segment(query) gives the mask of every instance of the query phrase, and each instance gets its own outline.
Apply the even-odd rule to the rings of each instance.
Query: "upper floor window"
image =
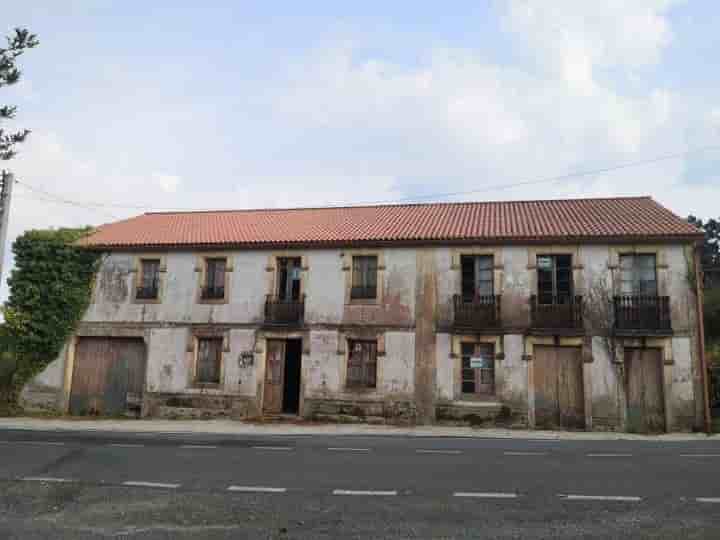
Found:
[[[223,344],[223,338],[211,337],[213,338],[198,338],[197,345],[196,378],[195,382],[199,384],[219,384],[221,380],[222,350]]]
[[[348,345],[349,349],[347,370],[346,385],[349,388],[376,388],[377,380],[377,343],[374,341],[367,341],[349,340]]]
[[[159,294],[160,272],[160,259],[142,259],[140,263],[140,274],[139,283],[136,289],[136,298],[143,300],[154,300],[158,298]]]
[[[620,256],[620,276],[621,294],[626,295],[641,295],[656,296],[658,291],[657,287],[656,266],[656,258],[655,254],[627,254]]]
[[[353,256],[352,275],[352,281],[350,299],[377,299],[377,293],[378,256]]]
[[[225,258],[209,258],[205,260],[205,281],[202,290],[202,299],[211,300],[223,299],[225,295],[225,277],[227,261]]]
[[[572,255],[537,255],[537,280],[538,300],[540,304],[564,304],[570,302],[573,294],[572,265]]]
[[[278,257],[277,295],[279,300],[284,301],[299,301],[301,292],[301,257]]]
[[[488,296],[492,296],[494,292],[493,259],[493,255],[482,255],[478,256],[464,255],[461,258],[461,278],[462,296],[465,301],[471,300],[477,297]]]

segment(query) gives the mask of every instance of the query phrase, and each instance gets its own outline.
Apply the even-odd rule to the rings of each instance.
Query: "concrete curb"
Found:
[[[276,424],[257,424],[226,420],[117,420],[107,419],[89,420],[18,418],[0,418],[0,430],[99,432],[108,432],[146,434],[171,434],[257,436],[379,436],[499,439],[525,439],[566,441],[579,440],[629,440],[653,442],[710,441],[720,441],[720,438],[703,434],[678,433],[648,436],[625,433],[603,432],[562,432],[434,426],[405,427],[365,425],[312,424],[308,425]]]

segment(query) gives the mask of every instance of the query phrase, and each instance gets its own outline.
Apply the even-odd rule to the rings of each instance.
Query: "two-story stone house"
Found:
[[[491,419],[538,427],[641,430],[686,430],[703,426],[704,382],[696,290],[696,244],[703,238],[699,231],[649,198],[600,199],[169,213],[151,213],[101,227],[82,244],[106,254],[96,280],[91,306],[64,352],[25,392],[30,403],[42,388],[62,410],[80,414],[137,411],[145,415],[231,415],[235,417],[288,414],[311,418],[377,422],[420,422]]]

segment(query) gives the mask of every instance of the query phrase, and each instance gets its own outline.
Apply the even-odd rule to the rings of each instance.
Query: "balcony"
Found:
[[[279,299],[277,296],[267,295],[265,305],[265,324],[289,326],[302,324],[304,316],[304,295],[298,300],[289,300]]]
[[[531,327],[535,329],[553,330],[579,331],[583,330],[583,296],[555,296],[543,298],[549,302],[544,303],[540,303],[537,295],[532,295],[530,299],[531,305]]]
[[[154,284],[150,286],[137,286],[135,296],[137,300],[156,300],[158,297],[158,292],[159,292],[157,284]]]
[[[224,299],[225,293],[225,286],[206,286],[201,288],[201,296],[202,300],[220,300]]]
[[[496,328],[500,325],[501,317],[501,295],[490,295],[470,297],[464,297],[461,295],[454,295],[453,299],[454,315],[454,327],[459,329],[476,330],[481,330],[485,328]]]
[[[643,295],[623,295],[614,297],[615,327],[617,331],[628,331],[635,332],[639,331],[666,332],[671,331],[671,322],[669,297],[665,296]]]

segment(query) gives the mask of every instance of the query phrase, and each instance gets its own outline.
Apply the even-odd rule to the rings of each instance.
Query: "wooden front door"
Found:
[[[145,345],[142,339],[108,338],[80,338],[76,348],[70,400],[70,413],[78,415],[92,414],[101,415],[111,415],[122,414],[130,407],[139,407],[141,404],[146,372]]]
[[[569,347],[535,346],[534,351],[533,367],[535,395],[535,427],[551,429],[557,427],[573,429],[585,429],[585,416],[582,353],[580,347]]]
[[[662,367],[662,350],[650,348],[641,349],[626,348],[624,353],[625,369],[625,379],[627,402],[627,430],[631,432],[643,433],[664,432],[666,428],[665,421],[665,414]]]
[[[263,413],[278,414],[282,413],[283,400],[286,342],[283,340],[267,340],[265,381],[263,401]]]

